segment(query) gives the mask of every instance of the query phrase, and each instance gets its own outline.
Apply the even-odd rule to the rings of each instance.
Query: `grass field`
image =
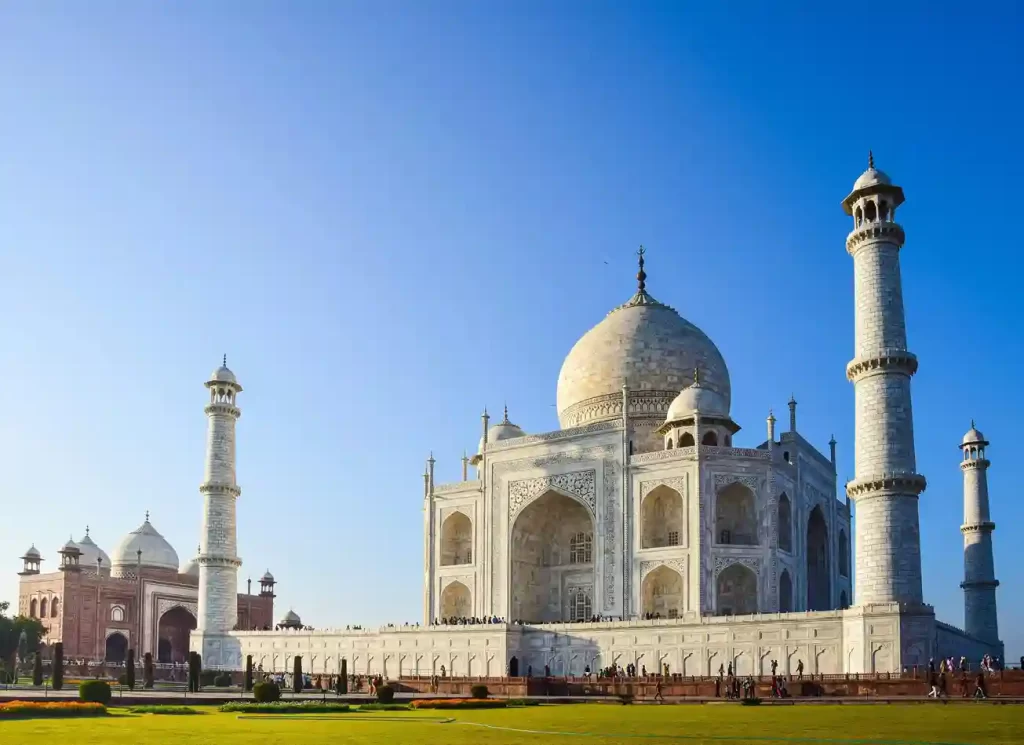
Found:
[[[743,744],[800,743],[935,745],[1018,744],[1024,742],[1024,706],[915,704],[899,705],[814,705],[745,707],[720,705],[634,706],[586,704],[458,712],[377,712],[325,715],[238,718],[236,714],[214,713],[189,717],[129,714],[117,708],[109,718],[84,720],[44,720],[5,722],[0,727],[4,741],[17,743],[33,741],[144,745],[154,743],[240,745],[293,742],[309,745],[381,743],[502,745],[516,743],[578,742],[596,745],[636,742]]]

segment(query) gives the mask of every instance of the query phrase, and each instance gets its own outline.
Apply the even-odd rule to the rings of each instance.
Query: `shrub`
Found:
[[[488,698],[489,692],[486,685],[479,684],[471,686],[471,698],[476,699],[484,699]]]
[[[201,670],[199,677],[199,679],[201,686],[211,686],[216,685],[216,681],[220,674],[215,670]]]
[[[337,683],[337,692],[340,696],[348,693],[348,684],[347,661],[344,657],[341,661],[340,672]]]
[[[54,645],[54,651],[52,673],[52,689],[58,691],[63,688],[63,670],[64,666],[63,655],[63,644],[59,642]]]
[[[377,703],[391,703],[394,699],[394,691],[393,687],[387,684],[383,684],[376,688]]]
[[[507,702],[508,707],[517,707],[536,706],[540,705],[541,701],[536,699],[507,699],[506,704]]]
[[[125,675],[126,679],[126,683],[130,690],[134,690],[135,684],[135,654],[133,649],[129,649],[127,654]]]
[[[347,704],[333,703],[325,703],[314,701],[295,702],[261,703],[235,702],[224,704],[218,709],[223,712],[281,714],[297,713],[334,713],[351,711],[351,707]]]
[[[111,699],[111,690],[110,686],[106,681],[94,680],[82,682],[79,687],[79,700],[83,702],[90,702],[104,705],[108,705]]]
[[[220,687],[230,687],[232,684],[232,678],[230,673],[225,672],[215,675],[213,681],[213,685]]]
[[[624,705],[633,704],[633,694],[620,694],[619,699],[620,703]]]
[[[201,658],[197,652],[190,652],[189,656],[188,679],[188,691],[193,693],[200,691]]]
[[[360,704],[357,708],[361,711],[387,711],[408,710],[411,708],[409,704],[399,703],[368,703],[366,704]]]
[[[163,705],[144,705],[140,706],[129,707],[128,712],[135,714],[176,715],[196,715],[206,713],[187,706]]]
[[[33,686],[41,686],[43,683],[43,678],[42,659],[41,654],[37,651],[34,656],[33,667]]]
[[[260,682],[253,685],[253,697],[255,702],[260,703],[268,703],[280,701],[281,693],[279,687],[274,682]]]
[[[253,660],[252,655],[246,655],[246,661],[243,685],[244,690],[248,691],[252,690],[253,684],[253,666],[252,664]]]
[[[121,673],[116,680],[118,684],[123,686],[127,685],[127,677],[126,673]]]
[[[752,706],[753,705],[761,705],[761,698],[745,698],[741,700],[742,705]]]
[[[293,674],[293,679],[292,684],[293,688],[293,692],[297,694],[302,692],[304,685],[304,681],[302,671],[302,657],[297,655],[294,659]]]
[[[70,701],[64,702],[13,701],[0,704],[0,720],[15,719],[90,717],[107,715],[107,710],[104,705],[97,703],[83,703]]]
[[[144,675],[144,688],[149,689],[153,688],[154,682],[154,670],[152,658],[152,654],[147,652],[144,656],[143,677]]]
[[[506,700],[496,699],[427,699],[423,700],[415,700],[411,702],[412,709],[472,709],[505,708],[507,704]]]

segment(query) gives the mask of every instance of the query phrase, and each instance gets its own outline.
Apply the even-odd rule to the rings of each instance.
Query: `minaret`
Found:
[[[964,437],[960,446],[963,452],[961,467],[964,479],[964,524],[960,527],[964,538],[964,581],[960,584],[964,591],[965,615],[964,630],[970,635],[993,644],[998,643],[996,592],[999,583],[995,578],[991,535],[996,526],[990,519],[987,473],[989,462],[984,455],[988,443],[972,421],[971,428]]]
[[[903,228],[893,220],[895,211],[904,201],[903,190],[874,166],[873,158],[869,153],[869,168],[859,177],[841,206],[855,221],[845,244],[854,261],[855,323],[855,356],[847,366],[847,378],[854,384],[856,408],[855,477],[847,486],[848,493],[857,503],[856,528],[856,601],[858,605],[893,602],[921,604],[922,596],[918,498],[927,484],[916,468],[910,382],[919,364],[907,348],[899,257],[905,238]]]
[[[226,366],[226,354],[222,366],[215,370],[205,385],[210,390],[210,403],[204,408],[208,419],[205,477],[199,491],[205,496],[199,562],[199,588],[197,630],[194,636],[201,638],[201,644],[192,643],[192,649],[203,654],[203,666],[238,666],[240,662],[240,645],[228,635],[237,624],[237,575],[241,562],[237,555],[236,524],[236,501],[241,491],[236,482],[236,423],[241,414],[236,404],[236,395],[243,390],[232,371]]]

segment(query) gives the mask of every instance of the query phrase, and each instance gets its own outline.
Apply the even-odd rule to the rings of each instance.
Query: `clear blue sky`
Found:
[[[632,292],[636,245],[648,246],[648,288],[712,336],[730,367],[739,445],[760,442],[768,409],[797,396],[801,431],[822,449],[835,432],[842,482],[853,474],[853,393],[843,373],[853,349],[852,270],[841,203],[873,147],[878,164],[906,189],[904,271],[910,346],[922,363],[914,385],[918,462],[930,485],[921,502],[926,596],[949,623],[962,624],[959,441],[973,416],[989,438],[1001,628],[1014,656],[1024,652],[1020,527],[1024,513],[1012,472],[1021,418],[1020,232],[1022,14],[1010,4],[984,4],[968,14],[935,3],[868,8],[752,3],[453,2],[10,3],[0,8],[0,410],[0,598],[16,599],[17,556],[34,541],[54,568],[57,546],[89,525],[107,551],[149,511],[184,559],[197,545],[205,429],[203,381],[225,351],[244,386],[239,436],[241,581],[270,567],[280,581],[280,611],[292,606],[314,626],[420,619],[423,461],[433,449],[441,481],[459,477],[459,456],[479,438],[479,411],[508,403],[514,420],[530,432],[555,430],[555,384],[561,362],[575,340]]]

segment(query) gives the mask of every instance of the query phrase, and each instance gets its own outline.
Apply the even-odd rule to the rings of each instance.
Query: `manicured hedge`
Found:
[[[277,714],[300,713],[333,713],[350,711],[351,707],[347,704],[308,701],[302,702],[254,703],[241,702],[223,704],[219,711],[226,712]]]
[[[213,680],[213,685],[219,687],[230,687],[232,684],[232,678],[230,673],[224,672],[215,676]]]
[[[111,696],[111,687],[106,681],[94,680],[82,682],[79,687],[79,699],[83,702],[91,702],[106,705],[110,704]]]
[[[487,686],[482,684],[480,684],[471,686],[470,692],[473,699],[484,699],[488,698],[489,692]]]
[[[255,684],[253,688],[253,695],[255,703],[264,704],[279,701],[281,696],[280,688],[274,682],[261,682]]]
[[[387,684],[384,684],[376,687],[376,698],[379,703],[391,703],[394,699],[394,688]]]
[[[52,672],[52,682],[51,686],[54,690],[58,691],[62,689],[64,684],[63,675],[64,670],[63,647],[63,643],[59,642],[54,645]]]
[[[0,720],[46,718],[66,718],[103,716],[107,714],[106,707],[98,703],[62,702],[13,701],[0,704]]]
[[[506,708],[508,703],[504,700],[496,699],[425,699],[411,701],[411,707],[415,709],[475,709],[498,708]]]
[[[193,708],[185,706],[165,705],[144,705],[140,706],[129,707],[128,712],[135,714],[176,715],[197,715],[205,713]]]
[[[408,710],[411,708],[409,704],[399,703],[368,703],[358,705],[358,709],[361,711],[387,711]]]

